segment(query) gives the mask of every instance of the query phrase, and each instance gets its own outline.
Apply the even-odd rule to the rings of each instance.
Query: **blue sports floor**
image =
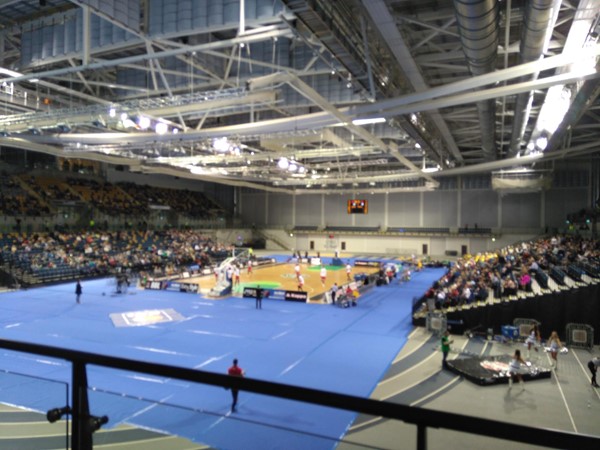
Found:
[[[265,299],[262,310],[256,310],[253,299],[229,298],[225,300],[210,300],[194,294],[130,289],[126,295],[113,295],[113,280],[84,281],[81,304],[76,304],[73,283],[4,294],[0,296],[0,337],[4,338],[224,373],[236,357],[248,377],[368,397],[406,341],[411,329],[411,302],[443,274],[444,269],[426,269],[414,274],[411,282],[373,288],[361,296],[358,307],[343,309],[328,305],[296,303]],[[111,427],[122,422],[187,438],[214,448],[231,449],[332,449],[356,417],[354,413],[240,392],[238,413],[230,414],[231,396],[227,390],[177,380],[111,370],[89,366],[90,410],[95,415],[109,415]],[[0,402],[42,411],[65,405],[71,366],[63,361],[1,350]],[[171,308],[184,318],[180,320],[135,327],[115,327],[110,314]],[[102,434],[96,434],[96,445],[101,443]]]

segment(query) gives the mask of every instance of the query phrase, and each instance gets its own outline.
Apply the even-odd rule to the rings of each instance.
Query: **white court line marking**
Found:
[[[437,352],[435,352],[430,355],[421,361],[417,364],[395,375],[380,382],[379,385],[382,385],[396,379],[405,374],[408,373],[437,355]]]
[[[480,357],[482,357],[487,347],[489,342],[486,340],[484,345],[482,349],[479,354]]]
[[[569,417],[572,425],[575,432],[578,433],[577,427],[576,426],[574,420],[567,402],[559,380],[554,369],[552,369],[557,385],[558,388],[566,408]],[[546,355],[552,367],[552,361],[548,352]]]
[[[450,381],[434,391],[428,394],[420,399],[416,400],[409,405],[409,406],[413,406],[424,401],[453,384],[461,378],[460,376],[456,376],[451,380]]]
[[[395,358],[392,364],[396,363],[406,358],[420,349],[425,345],[427,344],[428,340],[422,342],[412,350],[405,354],[400,357]]]
[[[380,398],[380,400],[386,400],[407,390],[423,382],[422,378],[421,380],[415,382],[407,386],[403,386],[400,390],[395,392],[388,396]],[[409,372],[420,365],[424,363],[433,357],[437,355],[437,351],[422,361],[418,364],[395,376],[387,380],[381,381],[380,385],[389,380],[398,376]],[[461,352],[467,346],[468,340],[462,345]],[[439,371],[439,370],[435,372],[437,373]]]
[[[379,385],[383,385],[381,384],[387,383],[407,373],[408,373],[419,366],[423,364],[430,359],[435,356],[438,352],[436,351],[426,358],[417,364],[395,375],[380,382]],[[461,352],[465,348],[468,342],[469,341],[465,341],[461,348]]]
[[[573,349],[573,352],[572,352],[580,366],[585,375],[587,380],[591,383],[591,373],[588,374],[588,372],[583,365],[579,359],[575,351]],[[600,399],[600,394],[599,390],[594,388],[593,391],[595,392],[599,399]]]
[[[354,431],[378,421],[382,420],[384,418],[382,417],[376,417],[360,424],[351,426],[349,429],[349,431]]]

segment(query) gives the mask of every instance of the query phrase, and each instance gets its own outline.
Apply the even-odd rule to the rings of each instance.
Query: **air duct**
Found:
[[[470,71],[474,76],[481,75],[494,71],[497,56],[498,38],[498,4],[496,0],[454,0],[454,4],[461,41]],[[482,139],[482,148],[484,159],[488,161],[496,159],[495,130],[495,100],[485,100],[477,103]]]
[[[561,0],[530,0],[525,15],[525,23],[521,37],[520,54],[520,64],[539,60],[545,51],[560,8]],[[528,92],[517,95],[511,138],[509,156],[514,156],[520,149],[520,145],[529,117],[534,92]],[[539,72],[523,77],[519,80],[523,82],[537,79]]]

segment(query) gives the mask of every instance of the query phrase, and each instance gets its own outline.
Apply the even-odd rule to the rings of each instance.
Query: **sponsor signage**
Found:
[[[166,287],[165,289],[169,291],[180,291],[180,287],[181,287],[180,283],[176,282],[168,282]]]
[[[146,284],[145,288],[147,289],[154,290],[161,290],[163,287],[161,282],[159,281],[147,281]]]
[[[380,262],[378,261],[371,261],[361,260],[357,260],[354,262],[354,266],[369,267],[375,267],[379,268],[380,266]]]
[[[269,298],[270,298],[278,300],[284,300],[285,298],[286,291],[285,290],[277,289],[272,289],[274,290],[270,290],[270,294]]]
[[[248,287],[244,287],[243,293],[243,297],[246,298],[256,298],[256,293],[257,289],[255,288]]]
[[[199,286],[196,284],[185,283],[181,283],[180,286],[180,291],[183,292],[196,293],[198,292]]]
[[[308,299],[308,294],[307,292],[295,291],[285,291],[285,301],[303,302],[306,303]]]

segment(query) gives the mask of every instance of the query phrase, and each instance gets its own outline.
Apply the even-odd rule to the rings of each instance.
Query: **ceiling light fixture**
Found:
[[[380,123],[385,123],[386,119],[382,117],[378,117],[374,118],[356,119],[352,120],[352,124],[357,125],[364,125]]]

